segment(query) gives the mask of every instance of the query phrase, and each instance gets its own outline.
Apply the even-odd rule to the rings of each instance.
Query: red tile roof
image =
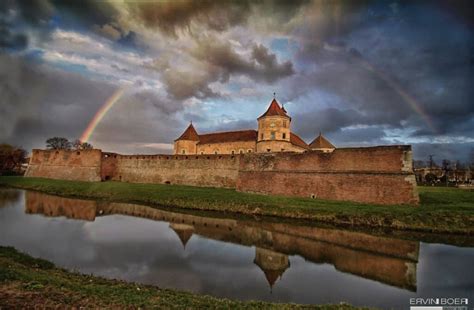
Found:
[[[331,143],[320,133],[319,136],[314,139],[312,143],[309,145],[311,149],[328,148],[335,148],[335,146]]]
[[[304,148],[304,149],[308,149],[308,145],[297,135],[291,132],[290,135],[290,143],[297,146]]]
[[[273,99],[270,105],[265,113],[261,115],[258,119],[268,116],[284,116],[289,118],[289,117],[284,109],[282,109],[276,99]]]
[[[193,125],[191,123],[181,136],[174,141],[183,140],[199,141],[199,136]]]
[[[243,131],[238,131],[222,132],[214,133],[199,135],[199,144],[203,144],[222,143],[226,142],[247,141],[257,141],[257,130],[241,130]]]

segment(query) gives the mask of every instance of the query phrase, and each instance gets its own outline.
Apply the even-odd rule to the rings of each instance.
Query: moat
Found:
[[[372,306],[384,308],[408,308],[410,297],[463,297],[474,298],[474,271],[471,266],[474,259],[474,247],[462,247],[438,243],[427,243],[411,239],[337,229],[317,227],[275,220],[226,218],[215,215],[188,214],[131,204],[98,202],[57,197],[34,192],[0,188],[0,245],[10,246],[34,256],[52,261],[58,266],[84,273],[154,285],[233,299],[321,304],[345,302],[358,306]]]

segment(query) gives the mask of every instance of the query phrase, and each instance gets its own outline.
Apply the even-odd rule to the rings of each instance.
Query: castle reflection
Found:
[[[337,270],[405,289],[416,291],[416,269],[418,260],[419,242],[376,236],[359,232],[261,221],[205,217],[162,210],[140,205],[120,203],[106,203],[89,200],[70,199],[33,192],[26,192],[26,213],[37,214],[54,217],[63,216],[67,218],[94,221],[96,217],[117,214],[168,222],[170,228],[174,231],[184,247],[191,241],[194,234],[216,240],[248,246],[256,246],[254,263],[261,268],[271,288],[290,266],[289,255],[298,255],[311,262],[320,264],[324,263],[333,265]]]

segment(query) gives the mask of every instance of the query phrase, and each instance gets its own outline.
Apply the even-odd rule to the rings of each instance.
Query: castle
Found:
[[[291,119],[284,107],[279,104],[276,99],[273,99],[266,112],[257,119],[258,125],[258,130],[246,130],[223,132],[204,134],[198,134],[192,123],[187,128],[180,137],[174,141],[174,154],[178,155],[235,154],[252,153],[289,152],[303,152],[309,150],[328,152],[332,152],[335,148],[327,139],[320,134],[309,145],[297,135],[291,131]]]
[[[412,162],[412,151],[410,145],[400,145],[365,147],[336,148],[320,134],[311,144],[307,144],[290,130],[291,119],[282,106],[274,99],[265,113],[258,118],[258,130],[250,130],[204,134],[198,134],[192,123],[179,138],[175,140],[174,154],[136,155],[125,155],[107,152],[97,149],[76,151],[64,150],[33,150],[25,176],[82,181],[112,181],[142,183],[177,184],[196,186],[233,188],[238,191],[274,195],[294,196],[379,204],[402,204],[415,205],[419,202]]]

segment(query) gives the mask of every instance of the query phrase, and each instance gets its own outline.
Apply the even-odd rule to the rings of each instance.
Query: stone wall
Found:
[[[136,155],[130,156],[118,154],[116,158],[112,157],[116,162],[116,171],[111,171],[111,175],[104,175],[103,179],[108,179],[127,182],[140,183],[153,183],[178,184],[200,186],[235,188],[238,175],[238,171],[240,163],[240,156],[224,155]],[[113,160],[109,156],[109,161]]]
[[[412,170],[411,146],[388,146],[386,147],[354,148],[336,149],[332,154],[313,151],[304,153],[288,153],[216,155],[122,155],[111,153],[103,153],[99,150],[81,151],[50,151],[34,150],[26,176],[58,179],[92,181],[109,180],[140,183],[178,184],[197,186],[235,188],[239,191],[281,195],[319,198],[331,200],[339,200],[383,204],[418,204],[415,177]]]
[[[331,153],[310,152],[299,154],[291,153],[248,155],[241,160],[237,190],[247,192],[319,198],[333,200],[341,200],[382,204],[418,204],[418,197],[415,179],[412,169],[411,146],[388,146],[384,147],[352,148],[338,149]]]
[[[56,150],[42,150],[34,149],[25,176],[30,177],[40,177],[56,179],[91,181],[101,181],[101,159],[102,151],[97,149],[76,151]]]

